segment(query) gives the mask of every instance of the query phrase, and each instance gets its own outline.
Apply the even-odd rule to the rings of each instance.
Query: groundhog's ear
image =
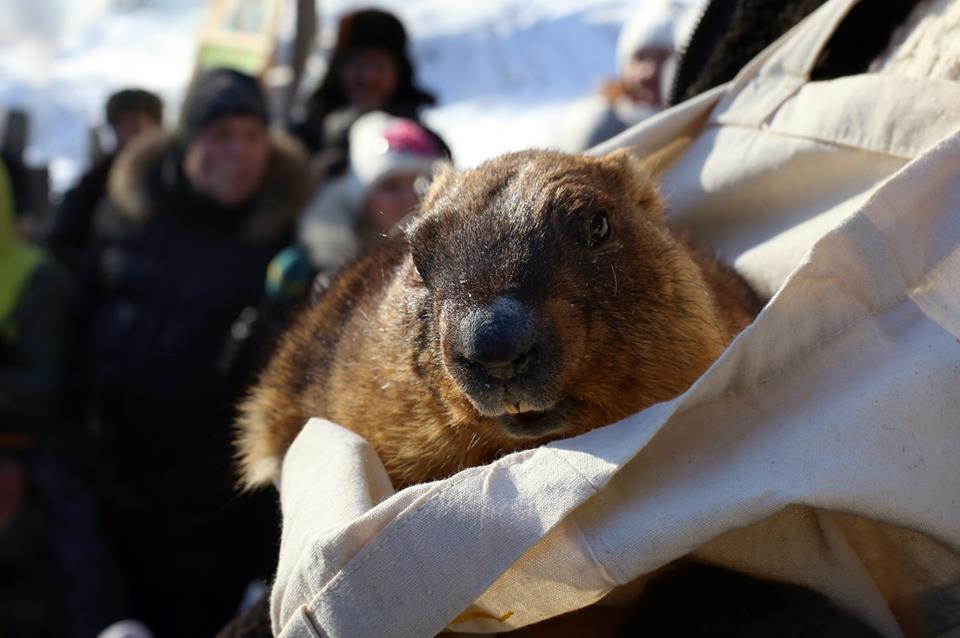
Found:
[[[655,184],[655,178],[648,165],[643,161],[624,149],[618,149],[603,156],[601,160],[606,167],[616,172],[623,186],[623,191],[635,209],[657,223],[664,223],[664,206]]]
[[[447,161],[438,162],[435,169],[429,185],[423,197],[421,205],[421,211],[427,211],[431,210],[436,199],[442,195],[447,190],[455,172],[452,164]]]
[[[423,283],[429,282],[434,263],[439,231],[437,216],[422,215],[415,218],[413,222],[406,227],[405,233],[417,275]]]
[[[663,147],[647,155],[643,156],[640,160],[655,179],[659,179],[674,163],[680,156],[692,143],[692,138],[688,136],[683,136],[674,139]]]

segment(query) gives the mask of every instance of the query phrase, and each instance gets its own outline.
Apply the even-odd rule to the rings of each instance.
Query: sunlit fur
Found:
[[[529,151],[502,156],[469,171],[445,170],[435,179],[407,236],[385,241],[344,271],[318,303],[304,311],[287,334],[242,408],[238,446],[246,486],[253,487],[275,479],[280,458],[309,417],[323,417],[356,431],[374,445],[397,488],[450,475],[465,467],[487,463],[501,454],[608,424],[685,391],[757,312],[757,300],[737,276],[672,233],[664,221],[663,205],[645,165],[621,151],[596,159],[551,152]],[[497,417],[481,416],[465,393],[446,336],[464,312],[506,295],[532,308],[546,343],[557,344],[539,394],[564,401],[563,423],[544,436],[519,437],[506,431]],[[608,217],[610,238],[593,248],[586,241],[590,220],[600,212]]]

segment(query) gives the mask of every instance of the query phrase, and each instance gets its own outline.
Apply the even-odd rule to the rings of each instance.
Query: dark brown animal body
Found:
[[[358,432],[375,447],[396,487],[445,477],[464,467],[487,463],[501,454],[609,424],[688,389],[760,308],[752,292],[733,272],[671,232],[664,221],[663,206],[645,166],[621,151],[595,159],[547,152],[523,152],[500,157],[468,172],[446,172],[436,179],[407,235],[383,244],[343,272],[316,305],[306,310],[284,339],[242,410],[239,446],[246,485],[256,486],[274,479],[285,450],[310,416],[324,417]],[[590,607],[519,631],[524,636],[610,635],[733,636],[876,636],[870,629],[831,606],[822,596],[798,586],[762,581],[726,570],[683,560],[650,581],[635,610]]]
[[[501,454],[605,425],[681,393],[707,368],[754,315],[759,305],[747,287],[729,270],[674,236],[665,225],[662,203],[644,166],[622,151],[597,159],[547,152],[524,152],[497,158],[472,171],[443,173],[434,183],[408,236],[383,244],[345,271],[315,307],[307,310],[286,337],[242,410],[240,448],[246,484],[253,486],[272,479],[284,451],[309,417],[321,416],[358,432],[376,448],[396,486],[445,477],[464,467],[487,463]]]

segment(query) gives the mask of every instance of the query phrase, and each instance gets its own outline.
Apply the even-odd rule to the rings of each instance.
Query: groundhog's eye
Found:
[[[596,213],[591,219],[588,226],[588,236],[587,241],[588,247],[592,248],[596,247],[605,241],[608,237],[610,233],[610,228],[606,213]]]

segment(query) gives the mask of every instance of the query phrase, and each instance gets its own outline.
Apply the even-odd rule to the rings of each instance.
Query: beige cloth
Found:
[[[770,301],[757,319],[686,394],[613,425],[394,494],[377,456],[364,441],[334,424],[312,419],[290,449],[282,472],[283,541],[270,610],[278,636],[432,636],[446,627],[465,632],[500,632],[596,602],[626,604],[633,580],[687,553],[752,573],[814,587],[888,636],[938,635],[960,626],[960,224],[960,87],[936,80],[907,81],[868,74],[819,83],[807,80],[817,53],[855,0],[832,0],[750,64],[735,81],[657,116],[605,146],[654,150],[682,134],[696,134],[695,142],[662,179],[672,218],[731,260]]]

